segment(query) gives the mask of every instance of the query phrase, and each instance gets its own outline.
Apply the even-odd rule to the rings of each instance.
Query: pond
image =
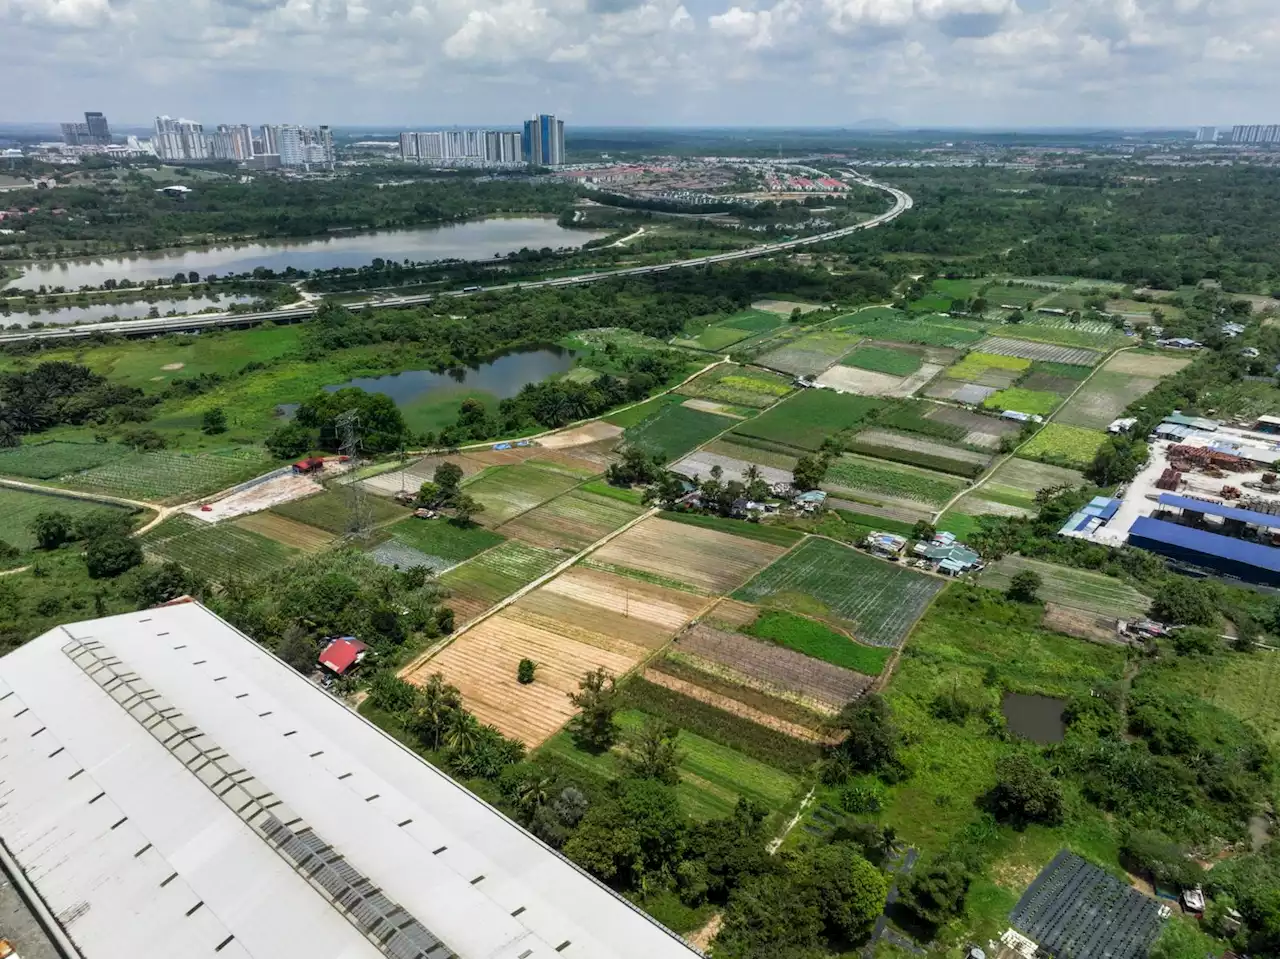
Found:
[[[1044,744],[1061,742],[1065,735],[1066,726],[1062,715],[1066,704],[1062,699],[1039,695],[1012,693],[1005,694],[1002,704],[1002,710],[1011,731],[1035,743]]]
[[[157,300],[154,304],[145,300],[74,306],[56,309],[41,305],[39,314],[34,316],[28,313],[14,312],[7,317],[0,315],[0,325],[16,324],[23,327],[29,326],[32,322],[61,325],[101,321],[113,316],[122,320],[146,318],[154,306],[160,315],[196,313],[210,307],[216,307],[223,311],[227,310],[232,304],[253,302],[256,297],[244,295],[220,295],[216,300],[209,297],[194,297],[181,300]]]
[[[513,217],[485,219],[439,226],[363,234],[346,234],[300,241],[269,241],[121,257],[44,262],[28,266],[19,277],[0,287],[35,288],[42,284],[77,289],[82,286],[99,286],[108,279],[137,281],[172,278],[176,273],[196,271],[202,278],[212,273],[220,276],[248,272],[262,266],[280,273],[290,266],[302,270],[368,266],[374,259],[426,261],[445,259],[479,260],[527,249],[577,247],[606,233],[566,229],[550,217]]]

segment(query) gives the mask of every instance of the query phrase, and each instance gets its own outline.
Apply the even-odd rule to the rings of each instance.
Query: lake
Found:
[[[1065,735],[1066,726],[1063,717],[1065,701],[1052,697],[1014,693],[1006,693],[1002,703],[1002,710],[1011,731],[1035,743],[1044,744],[1061,742]]]
[[[361,234],[348,234],[298,241],[269,241],[121,257],[45,262],[26,267],[23,273],[0,289],[11,287],[35,288],[42,284],[77,289],[82,286],[99,286],[108,279],[137,281],[172,278],[176,272],[225,275],[248,272],[261,266],[279,272],[291,266],[303,270],[366,266],[376,259],[426,261],[445,259],[482,260],[523,249],[578,247],[606,233],[564,229],[551,217],[492,218],[439,226]]]
[[[213,306],[225,312],[232,304],[253,302],[256,297],[244,295],[220,295],[218,301],[208,297],[194,297],[182,300],[158,300],[154,304],[142,300],[125,303],[110,303],[85,306],[71,306],[57,310],[41,305],[39,316],[16,312],[7,317],[0,315],[0,325],[16,324],[23,327],[29,326],[32,322],[61,325],[101,321],[115,315],[123,320],[147,318],[153,305],[163,316],[172,311],[177,314],[192,314]]]

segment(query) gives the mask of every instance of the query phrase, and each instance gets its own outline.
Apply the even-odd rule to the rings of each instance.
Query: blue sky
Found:
[[[904,125],[989,126],[1170,125],[1280,122],[1279,0],[0,0],[0,53],[10,94],[0,98],[0,121],[71,120],[87,109],[100,109],[117,122],[146,122],[158,112],[216,122],[327,122],[344,125],[511,124],[536,111],[555,112],[572,125],[841,125],[876,116]]]

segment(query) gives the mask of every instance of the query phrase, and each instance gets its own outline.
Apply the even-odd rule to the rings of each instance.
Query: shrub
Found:
[[[144,562],[143,550],[136,540],[120,535],[98,537],[87,545],[85,556],[86,564],[90,577],[94,579],[115,577]]]
[[[524,658],[519,661],[517,672],[517,679],[520,684],[525,685],[533,683],[535,677],[536,665],[533,661],[527,658]]]

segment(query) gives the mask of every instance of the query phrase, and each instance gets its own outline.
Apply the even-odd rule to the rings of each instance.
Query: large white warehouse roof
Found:
[[[695,956],[686,944],[198,604],[186,604],[59,627],[0,659],[0,840],[81,957],[89,959],[132,957],[255,959],[659,959]]]

